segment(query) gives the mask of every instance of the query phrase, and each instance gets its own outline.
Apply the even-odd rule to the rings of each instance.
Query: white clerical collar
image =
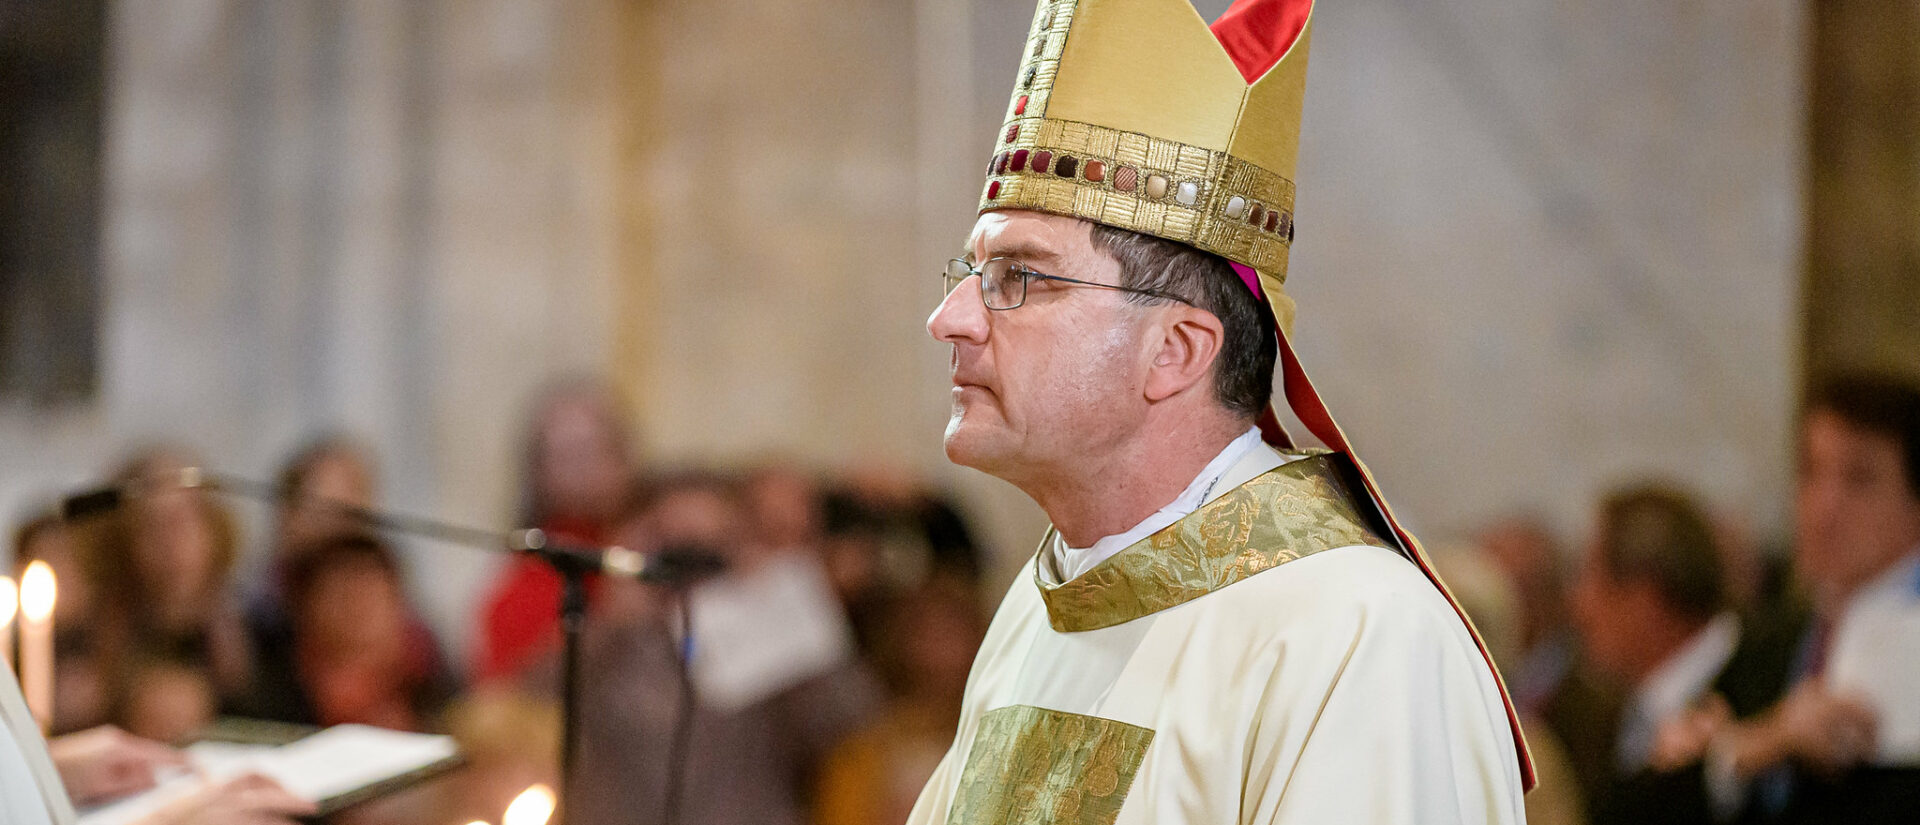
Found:
[[[1255,426],[1234,439],[1200,471],[1181,494],[1127,531],[1099,539],[1087,548],[1069,548],[1063,539],[1056,539],[1052,548],[1053,563],[1051,572],[1059,583],[1077,578],[1122,550],[1183,518],[1208,501],[1283,463],[1283,456],[1263,443],[1259,429]]]
[[[1635,692],[1634,703],[1644,719],[1659,721],[1670,718],[1685,710],[1708,689],[1733,655],[1740,636],[1740,621],[1731,611],[1718,614],[1699,632],[1641,681]]]

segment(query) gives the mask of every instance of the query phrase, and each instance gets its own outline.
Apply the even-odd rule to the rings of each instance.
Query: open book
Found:
[[[82,812],[78,825],[122,825],[146,815],[207,785],[252,772],[272,778],[297,796],[316,801],[323,815],[416,783],[457,767],[461,759],[451,737],[401,732],[360,725],[339,725],[282,745],[202,741],[185,749],[199,775],[183,772],[161,777],[159,786],[149,791]]]

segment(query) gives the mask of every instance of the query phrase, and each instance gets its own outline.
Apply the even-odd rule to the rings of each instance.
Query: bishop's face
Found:
[[[952,411],[944,442],[949,459],[1014,482],[1043,481],[1049,472],[1101,454],[1136,425],[1147,409],[1140,390],[1148,363],[1143,316],[1123,292],[1031,279],[1024,304],[1014,309],[988,310],[982,301],[980,279],[973,276],[953,290],[928,319],[929,334],[952,347]],[[980,216],[969,241],[969,257],[974,264],[1007,256],[1040,273],[1106,284],[1120,284],[1119,263],[1091,245],[1089,224],[1078,219],[1025,211],[994,211]]]

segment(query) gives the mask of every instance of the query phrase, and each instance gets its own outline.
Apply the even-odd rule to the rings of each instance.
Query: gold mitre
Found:
[[[1294,175],[1313,0],[1241,0],[1211,29],[1187,0],[1040,0],[979,209],[1028,209],[1075,217],[1188,244],[1254,269],[1282,331],[1290,331],[1294,305],[1283,289],[1293,231]]]

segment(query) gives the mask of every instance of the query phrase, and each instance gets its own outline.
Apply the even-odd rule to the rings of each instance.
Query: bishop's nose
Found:
[[[985,343],[988,326],[987,310],[980,294],[980,280],[977,276],[967,278],[946,295],[927,320],[928,333],[935,339],[948,344],[971,343]]]

